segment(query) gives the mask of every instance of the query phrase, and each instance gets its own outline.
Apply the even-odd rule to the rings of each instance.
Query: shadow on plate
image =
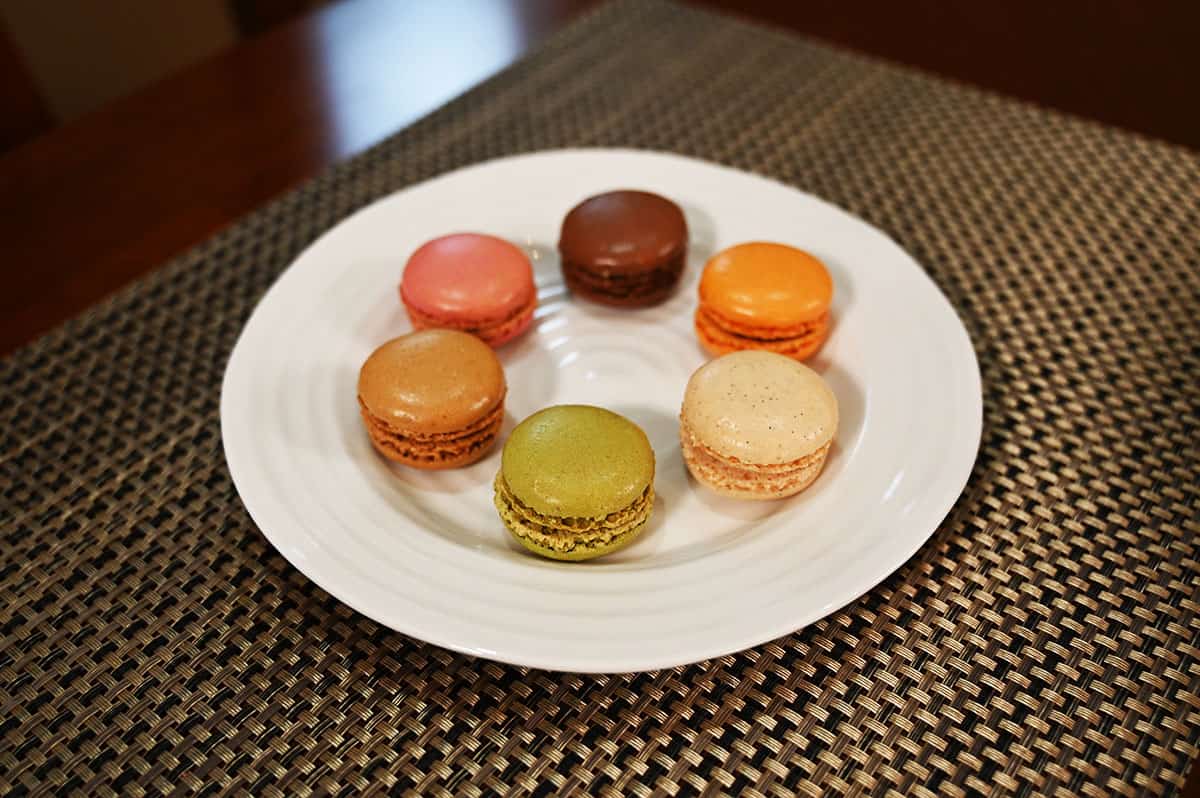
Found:
[[[696,263],[700,268],[715,253],[716,239],[716,228],[712,216],[706,211],[696,206],[684,203],[682,207],[688,227],[689,239],[689,266]]]
[[[857,447],[863,433],[866,416],[868,397],[864,388],[845,368],[818,355],[807,364],[822,376],[838,399],[839,422],[838,429],[824,470],[840,470],[840,461],[850,456]],[[825,477],[824,472],[818,482]]]

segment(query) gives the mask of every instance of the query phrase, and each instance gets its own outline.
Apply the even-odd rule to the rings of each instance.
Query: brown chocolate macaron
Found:
[[[357,387],[361,415],[374,448],[387,459],[422,469],[444,469],[467,465],[480,459],[492,449],[503,421],[506,381],[502,367],[491,348],[473,335],[455,330],[431,329],[395,338],[376,349],[361,366]]]
[[[664,197],[644,191],[620,190],[592,196],[573,208],[564,219],[558,244],[564,278],[569,289],[578,296],[608,305],[634,307],[657,304],[669,296],[679,281],[686,260],[688,232],[684,215],[677,205]]]

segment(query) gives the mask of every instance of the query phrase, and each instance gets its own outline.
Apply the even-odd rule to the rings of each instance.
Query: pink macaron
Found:
[[[530,259],[522,250],[508,241],[489,235],[470,233],[459,233],[433,239],[416,250],[406,264],[399,290],[401,299],[415,329],[442,328],[461,330],[475,335],[495,348],[522,333],[530,326],[537,301]]]

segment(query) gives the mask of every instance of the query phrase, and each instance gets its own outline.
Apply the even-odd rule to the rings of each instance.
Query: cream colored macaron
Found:
[[[838,404],[835,395],[815,371],[788,357],[765,351],[740,351],[712,360],[692,374],[686,389],[681,412],[680,436],[685,461],[693,477],[720,494],[749,499],[773,499],[794,495],[812,484],[822,469],[838,426]]]

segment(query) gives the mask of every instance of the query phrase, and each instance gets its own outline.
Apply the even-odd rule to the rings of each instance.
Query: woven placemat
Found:
[[[1200,602],[1197,561],[1200,387],[1200,161],[1196,155],[693,10],[636,0],[607,7],[564,30],[529,58],[410,128],[256,214],[2,363],[0,382],[0,793],[126,794],[229,791],[259,795],[351,794],[377,787],[423,795],[545,794],[945,794],[1160,795],[1177,791],[1200,738]],[[219,441],[218,392],[227,355],[255,302],[290,260],[320,233],[372,199],[457,166],[515,152],[574,145],[619,145],[677,151],[772,176],[836,202],[890,233],[922,263],[965,320],[982,365],[985,416],[982,448],[966,492],[938,531],[909,563],[859,601],[799,633],[735,656],[658,673],[597,677],[530,671],[449,653],[380,627],[330,598],[278,556],[246,516],[227,474]]]

